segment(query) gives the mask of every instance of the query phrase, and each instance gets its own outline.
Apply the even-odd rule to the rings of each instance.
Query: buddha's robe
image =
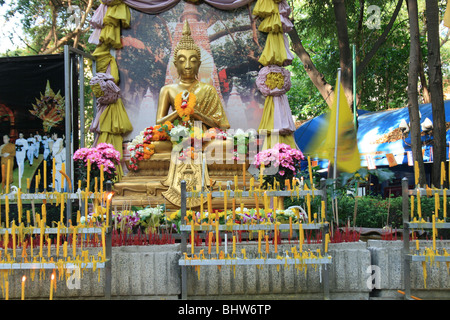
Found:
[[[224,129],[228,129],[230,126],[225,111],[223,107],[219,96],[214,86],[200,82],[197,82],[191,90],[195,95],[197,99],[197,103],[194,109],[201,116],[205,116],[214,122],[216,128]]]

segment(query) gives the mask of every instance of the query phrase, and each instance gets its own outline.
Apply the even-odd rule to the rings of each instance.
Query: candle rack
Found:
[[[329,266],[332,262],[332,258],[328,254],[328,247],[327,236],[329,225],[325,220],[321,221],[313,221],[307,223],[276,224],[272,223],[238,224],[202,225],[180,224],[182,258],[179,259],[179,265],[181,268],[181,299],[187,299],[187,286],[188,276],[186,267],[215,266],[230,266],[255,265],[261,266],[268,265],[282,266],[285,265],[294,265],[297,267],[302,267],[306,265],[318,265],[323,287],[324,299],[329,299]],[[192,235],[192,227],[195,232],[204,231],[218,231],[221,237],[220,231],[230,232],[235,231],[244,231],[251,232],[284,230],[288,229],[293,230],[322,230],[322,252],[319,250],[315,252],[310,251],[306,251],[278,254],[278,252],[271,252],[254,258],[251,253],[247,258],[245,249],[239,253],[231,256],[227,253],[214,254],[201,257],[202,250],[193,256],[193,249],[189,254],[187,248],[187,240],[190,232]],[[315,189],[309,190],[289,190],[254,190],[246,191],[234,190],[236,191],[228,190],[210,192],[211,198],[225,198],[225,192],[228,199],[246,197],[263,196],[264,194],[268,197],[306,197],[307,195],[320,197],[326,200],[327,194],[324,183],[320,190]],[[206,200],[209,192],[187,192],[186,187],[186,181],[181,181],[181,222],[185,221],[187,205],[187,199],[203,196]],[[193,241],[190,246],[194,246]]]
[[[8,262],[0,263],[0,270],[58,270],[62,266],[65,270],[79,268],[82,270],[87,269],[105,269],[104,284],[105,299],[111,299],[111,281],[112,277],[111,270],[112,242],[112,227],[111,206],[107,205],[106,220],[103,221],[101,226],[63,226],[58,228],[33,226],[25,227],[0,227],[0,235],[11,235],[18,236],[19,229],[23,231],[23,235],[40,235],[42,231],[46,235],[68,235],[73,234],[76,230],[76,236],[91,235],[93,234],[102,235],[103,258],[97,262],[94,257],[81,257],[79,261],[77,255],[73,261],[70,257],[61,258],[57,257],[58,261],[53,261],[53,255],[49,261],[45,259],[42,254],[28,257],[25,259],[21,256],[17,256],[12,259],[10,253]],[[32,194],[24,193],[20,193],[20,199],[41,200],[53,200],[60,199],[60,193],[36,193]],[[71,200],[78,200],[83,201],[87,199],[94,199],[97,195],[90,193],[87,195],[79,191],[75,193],[64,193],[64,199]],[[18,200],[18,193],[0,194],[0,199],[5,199],[7,196],[10,201]],[[105,194],[112,194],[112,181],[106,181]],[[8,248],[0,248],[0,254],[3,252],[6,258]],[[63,251],[62,241],[56,250]],[[42,241],[39,245],[41,253],[43,244]],[[32,246],[29,250],[36,250]],[[34,240],[39,243],[40,239]],[[21,251],[27,248],[22,247]],[[108,202],[111,200],[106,198]],[[28,262],[28,258],[32,261]]]
[[[439,188],[441,189],[422,188],[418,187],[409,190],[407,178],[402,178],[402,201],[403,223],[403,254],[404,266],[403,270],[404,274],[405,299],[414,299],[415,297],[411,296],[411,274],[410,267],[412,262],[420,262],[425,263],[430,261],[437,262],[450,262],[450,248],[436,248],[436,229],[450,229],[450,223],[446,221],[447,217],[446,206],[447,189]],[[439,207],[435,208],[435,214],[432,218],[433,222],[426,221],[421,217],[421,213],[418,208],[419,221],[414,215],[414,211],[411,210],[410,201],[415,200],[410,196],[414,196],[419,198],[424,195],[434,196],[437,202],[440,203],[439,197],[444,197],[443,219],[439,221]],[[415,251],[410,249],[410,240],[409,233],[418,229],[432,229],[432,234],[433,244],[431,249],[420,250],[418,241],[417,239]],[[429,257],[431,252],[432,258]]]

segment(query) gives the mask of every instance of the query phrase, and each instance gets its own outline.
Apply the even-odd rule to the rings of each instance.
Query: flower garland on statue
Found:
[[[195,159],[198,157],[197,150],[192,146],[201,145],[206,141],[210,141],[215,139],[220,140],[226,140],[229,136],[227,133],[217,128],[211,128],[203,132],[203,130],[196,130],[192,127],[186,127],[177,123],[170,132],[171,140],[173,143],[173,150],[179,152],[179,159],[184,160],[188,158]]]
[[[178,159],[183,160],[190,158],[196,159],[200,150],[196,150],[193,146],[203,145],[204,142],[208,142],[214,140],[232,140],[234,145],[232,159],[239,160],[241,156],[246,157],[249,151],[249,144],[258,143],[256,137],[253,132],[245,132],[239,129],[232,133],[216,128],[211,128],[205,131],[196,129],[196,130],[185,122],[180,123],[177,119],[173,124],[168,121],[161,126],[148,127],[135,137],[128,147],[130,154],[130,160],[128,166],[130,170],[138,171],[138,161],[149,160],[155,152],[153,141],[158,141],[169,140],[173,143],[172,150],[178,153]],[[188,104],[193,100],[187,99]]]
[[[184,122],[186,122],[190,120],[190,116],[195,113],[194,112],[194,108],[196,104],[196,98],[195,94],[185,90],[185,91],[179,93],[175,98],[174,105],[175,105],[175,109],[182,120]]]
[[[173,124],[167,120],[163,125],[157,125],[148,127],[141,132],[140,134],[136,136],[128,146],[128,150],[130,153],[130,159],[128,167],[133,170],[138,170],[138,162],[144,160],[148,160],[155,152],[155,146],[151,142],[158,141],[165,141],[170,139],[169,132],[173,129]]]

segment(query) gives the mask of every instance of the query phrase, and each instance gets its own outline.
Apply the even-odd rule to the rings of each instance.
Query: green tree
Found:
[[[409,23],[406,1],[373,1],[369,2],[362,0],[345,2],[345,14],[341,1],[327,1],[296,0],[291,2],[293,7],[292,19],[295,27],[289,34],[293,51],[297,54],[298,59],[290,68],[293,75],[293,87],[288,95],[293,112],[299,119],[307,119],[325,112],[331,104],[337,67],[349,66],[348,49],[342,50],[342,46],[346,47],[346,37],[338,34],[340,32],[348,35],[348,43],[356,46],[356,87],[358,108],[373,111],[406,106],[410,47]],[[419,44],[419,62],[418,76],[420,81],[418,98],[421,103],[430,102],[427,68],[428,59],[426,11],[425,2],[418,3]],[[380,9],[380,29],[370,29],[367,24],[374,13],[369,10],[369,5],[377,5]],[[446,58],[449,54],[449,33],[441,35],[441,55]],[[448,63],[442,58],[443,79],[448,78]],[[439,17],[442,18],[445,8],[445,0],[439,0]],[[339,31],[345,23],[337,22],[346,18],[347,32]],[[338,5],[342,14],[337,15]]]
[[[89,45],[87,41],[90,34],[91,29],[88,22],[88,18],[101,2],[97,0],[16,0],[11,3],[5,17],[6,21],[16,15],[20,15],[24,37],[21,39],[27,49],[24,53],[31,54],[49,54],[61,52],[64,45],[68,44],[74,47],[79,47],[87,51],[92,50],[96,46]],[[4,5],[7,3],[3,0],[0,5]]]
[[[322,69],[319,69],[310,54],[305,48],[303,44],[304,39],[313,39],[313,47],[307,48],[314,54],[322,50],[324,46],[331,46],[333,55],[331,58],[336,59],[342,71],[342,84],[350,107],[353,101],[352,83],[353,75],[352,56],[349,43],[355,43],[359,58],[362,58],[356,70],[357,75],[364,71],[380,48],[386,41],[394,25],[401,8],[402,0],[396,1],[374,1],[370,4],[378,5],[389,13],[379,17],[381,21],[380,31],[372,32],[367,36],[363,27],[365,20],[365,1],[331,1],[327,0],[317,1],[306,1],[296,0],[294,6],[294,22],[295,28],[289,33],[294,51],[302,62],[306,72],[329,106],[331,106],[333,94],[333,88],[329,81],[334,81],[337,73],[332,69],[333,77],[326,77]],[[365,46],[370,47],[368,51]]]

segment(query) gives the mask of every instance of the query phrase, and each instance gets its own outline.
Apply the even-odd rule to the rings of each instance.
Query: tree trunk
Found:
[[[353,87],[352,60],[352,54],[350,49],[348,33],[347,18],[345,4],[344,0],[334,0],[333,3],[337,30],[339,53],[340,51],[340,66],[342,73],[342,81],[341,81],[348,104],[353,113],[353,107],[352,109],[353,101]]]
[[[428,69],[433,119],[433,137],[434,141],[433,148],[433,165],[432,182],[435,187],[440,187],[441,163],[446,161],[446,133],[445,112],[443,96],[443,89],[441,63],[440,52],[439,23],[439,13],[438,0],[426,0],[426,13],[428,36]]]
[[[305,70],[311,80],[322,96],[329,107],[331,108],[333,101],[333,89],[331,85],[327,82],[322,73],[319,72],[315,66],[309,54],[305,49],[302,44],[301,40],[295,28],[293,28],[288,34],[292,42],[292,46],[293,50],[299,58],[303,64]]]
[[[336,23],[338,30],[338,37],[340,44],[340,57],[342,73],[343,86],[347,97],[352,97],[349,99],[349,105],[352,106],[353,97],[352,82],[352,57],[349,44],[347,26],[345,5],[344,0],[336,0],[333,1],[336,19]],[[313,83],[325,100],[328,106],[331,107],[333,100],[333,88],[324,77],[317,69],[312,61],[310,56],[303,46],[297,31],[294,27],[288,34],[291,40],[292,48],[303,64],[305,70]],[[385,41],[399,13],[403,0],[398,0],[396,8],[390,20],[383,33],[377,40],[369,52],[364,58],[362,62],[356,68],[357,78],[365,69],[378,50]],[[360,0],[360,7],[361,13],[363,13],[364,1]],[[344,60],[349,63],[344,68],[342,68]],[[345,74],[344,70],[350,70],[346,72],[350,75]],[[358,44],[357,53],[360,49]],[[358,80],[362,81],[360,76]],[[342,42],[342,50],[341,47],[341,40]],[[361,39],[357,41],[362,42]]]
[[[408,81],[408,108],[410,120],[410,124],[411,146],[413,154],[413,159],[418,162],[419,168],[419,176],[418,183],[422,185],[426,183],[424,163],[423,164],[422,148],[421,133],[418,100],[418,82],[419,60],[419,52],[420,48],[419,39],[418,13],[417,0],[407,0],[408,14],[410,26],[410,55]]]
[[[419,66],[420,64],[419,71],[419,77],[421,84],[422,89],[423,103],[430,103],[431,101],[430,93],[429,90],[426,77],[425,76],[423,59],[421,50],[419,50]]]

